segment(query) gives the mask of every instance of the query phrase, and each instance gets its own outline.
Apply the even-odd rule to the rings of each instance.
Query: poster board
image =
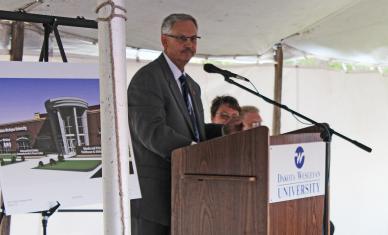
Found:
[[[101,129],[100,120],[98,66],[93,64],[48,63],[20,62],[0,62],[0,107],[2,111],[0,115],[0,183],[7,215],[46,210],[60,202],[61,208],[97,204],[102,203]],[[130,176],[130,199],[140,198],[140,192],[134,159],[131,159]]]

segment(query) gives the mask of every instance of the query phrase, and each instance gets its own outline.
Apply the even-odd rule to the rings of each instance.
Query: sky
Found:
[[[0,78],[0,124],[33,119],[34,113],[38,112],[43,113],[47,113],[44,104],[46,100],[59,97],[76,97],[85,100],[90,106],[99,104],[99,83],[98,79],[51,79],[21,78]]]

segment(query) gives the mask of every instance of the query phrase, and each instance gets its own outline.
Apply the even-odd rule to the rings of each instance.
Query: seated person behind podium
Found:
[[[217,97],[213,99],[211,106],[211,119],[212,123],[217,124],[225,124],[229,122],[232,118],[236,118],[240,116],[241,108],[238,102],[234,97],[225,95],[223,96],[217,96]]]
[[[131,225],[132,235],[168,235],[170,231],[171,209],[171,154],[173,150],[197,142],[205,140],[207,135],[205,129],[203,108],[201,100],[201,91],[199,85],[185,72],[184,67],[195,54],[198,37],[198,26],[196,21],[192,16],[185,14],[172,14],[164,19],[161,28],[161,40],[164,50],[158,58],[141,68],[133,77],[128,88],[128,112],[130,129],[142,197],[141,199],[131,200]]]
[[[239,118],[241,109],[237,99],[231,96],[225,95],[221,96],[218,96],[213,99],[210,110],[211,114],[211,118],[212,124],[206,124],[206,130],[208,130],[210,134],[217,134],[219,137],[223,133],[217,133],[216,131],[209,131],[211,130],[217,128],[220,130],[219,127],[222,126],[223,128],[222,130],[224,134],[230,134],[241,130],[242,128],[241,119]],[[209,138],[213,138],[215,136],[208,136]],[[223,125],[228,124],[225,126]]]
[[[260,113],[258,108],[254,106],[242,106],[241,109],[241,113],[240,115],[242,120],[243,126],[243,130],[245,130],[260,126],[261,126],[262,120]]]

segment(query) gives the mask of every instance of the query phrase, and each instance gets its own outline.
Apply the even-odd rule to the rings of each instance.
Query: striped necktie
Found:
[[[182,94],[184,99],[190,118],[192,125],[194,129],[194,139],[197,143],[200,140],[199,135],[198,127],[194,111],[192,104],[189,99],[190,95],[189,88],[188,89],[187,79],[185,75],[183,73],[179,78],[180,84],[181,82]]]

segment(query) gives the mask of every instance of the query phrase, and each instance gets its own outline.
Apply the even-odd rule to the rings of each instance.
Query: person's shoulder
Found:
[[[162,69],[159,59],[160,61],[160,57],[156,59],[145,65],[138,70],[132,78],[131,81],[131,83],[136,83],[138,82],[156,78],[157,77],[162,73]]]
[[[149,73],[159,69],[161,69],[161,65],[160,61],[161,59],[159,56],[158,58],[150,62],[142,67],[136,72],[135,77],[137,74],[148,73]]]

